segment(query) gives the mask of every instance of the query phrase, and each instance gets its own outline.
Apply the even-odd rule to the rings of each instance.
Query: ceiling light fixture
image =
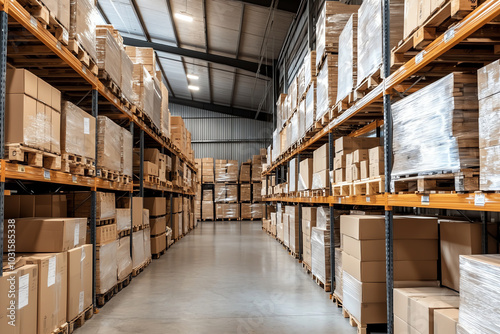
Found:
[[[199,91],[200,88],[198,87],[200,86],[188,85],[188,89],[194,91]]]
[[[193,22],[193,16],[190,14],[186,12],[177,12],[179,13],[175,13],[175,17],[180,20],[187,22]]]
[[[187,77],[188,79],[197,80],[199,79],[199,76],[194,74],[187,74]]]

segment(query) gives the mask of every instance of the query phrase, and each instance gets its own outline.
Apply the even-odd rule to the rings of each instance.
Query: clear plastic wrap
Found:
[[[142,212],[143,214],[142,225],[145,226],[149,226],[149,210],[143,208]]]
[[[241,219],[244,220],[251,219],[252,217],[251,207],[251,203],[241,203]]]
[[[306,95],[305,104],[305,129],[306,131],[310,129],[313,125],[316,119],[316,105],[317,105],[316,101],[317,96],[316,83],[315,81],[308,90]]]
[[[185,223],[184,220],[183,214],[178,214],[179,218],[178,235],[179,236],[183,235],[183,224]]]
[[[288,177],[289,189],[288,187],[289,192],[293,192],[298,191],[298,173],[297,159],[295,158],[289,161]]]
[[[252,167],[252,182],[260,182],[262,178],[262,165],[260,164],[253,164]]]
[[[151,249],[151,243],[150,232],[150,228],[145,228],[147,229],[143,230],[144,246],[144,252],[146,260],[150,259],[152,258]]]
[[[161,122],[161,127],[160,127],[162,135],[163,135],[168,138],[170,137],[170,130],[169,132],[170,124],[170,114],[168,106],[169,102],[168,95],[168,90],[166,86],[163,82],[160,82],[161,92],[161,97],[162,101],[161,106],[161,117],[160,124]]]
[[[289,247],[290,245],[290,239],[289,241],[290,235],[289,216],[289,214],[285,213],[282,215],[283,229],[283,242],[285,247]]]
[[[115,84],[119,85],[121,82],[121,63],[122,57],[121,50],[117,42],[108,29],[104,28],[96,28],[96,47],[97,63],[99,70],[104,71]]]
[[[306,64],[302,64],[302,65],[297,75],[297,98],[299,102],[306,90],[305,75],[305,68]]]
[[[161,130],[162,128],[161,118],[162,110],[162,93],[160,85],[160,83],[154,76],[153,78],[153,108],[151,112],[151,116],[153,123],[157,128]]]
[[[500,255],[496,254],[494,255],[482,255],[460,256],[460,307],[457,333],[461,334],[470,333],[500,333],[500,324],[498,320],[500,311],[500,291],[498,288],[500,285]]]
[[[357,14],[352,14],[345,26],[341,34],[340,33],[339,43],[338,60],[339,65],[338,72],[337,97],[336,101],[338,102],[342,100],[350,94],[354,87],[354,83],[356,82],[357,50]]]
[[[318,206],[316,210],[316,227],[320,229],[324,229],[329,230],[330,228],[330,212],[329,207]]]
[[[294,77],[289,86],[289,96],[288,94],[289,100],[289,109],[287,115],[287,120],[291,115],[294,111],[297,106],[297,79],[298,78]]]
[[[107,292],[114,287],[117,283],[117,272],[118,274],[117,260],[118,240],[116,240],[100,246],[97,249],[96,289],[98,294],[103,294]]]
[[[130,235],[125,237],[118,240],[118,245],[116,261],[117,263],[117,277],[118,281],[124,280],[127,276],[131,274],[132,270],[132,260],[130,254]]]
[[[213,199],[213,190],[211,189],[204,189],[203,191],[203,195],[202,200],[205,201],[212,201]]]
[[[141,231],[135,232],[133,234],[132,246],[133,248],[133,258],[132,260],[133,264],[133,268],[137,268],[141,265],[146,261],[145,251],[144,240],[144,230],[139,230]]]
[[[290,138],[289,145],[292,145],[297,142],[299,133],[299,113],[297,112],[295,112],[291,119],[290,124]]]
[[[133,168],[133,137],[131,133],[125,128],[121,128],[121,169],[120,169],[123,174],[127,176],[132,176]]]
[[[96,51],[96,27],[99,16],[94,0],[70,0],[70,21],[69,38],[72,39],[77,40],[83,48],[93,60],[97,60]]]
[[[238,185],[236,184],[227,184],[226,187],[226,195],[225,202],[237,202],[238,200]]]
[[[284,211],[288,214],[289,224],[289,246],[292,252],[298,252],[299,230],[299,223],[300,223],[298,215],[298,206],[286,206]]]
[[[65,100],[62,105],[61,118],[61,152],[66,153],[80,155],[87,158],[95,159],[95,118],[72,103]]]
[[[212,201],[202,201],[202,219],[207,220],[213,220],[214,218],[214,202]]]
[[[252,203],[251,206],[251,218],[256,219],[260,219],[264,218],[264,204],[262,203]]]
[[[224,182],[238,182],[238,176],[239,168],[238,161],[236,160],[228,160],[225,166],[226,173]]]
[[[496,94],[500,92],[500,59],[485,66],[478,70],[478,96],[479,100],[481,100],[492,95]]]
[[[98,116],[98,130],[97,153],[98,155],[97,160],[97,167],[117,172],[121,170],[121,134],[122,128],[106,116]]]
[[[67,194],[68,214],[74,217],[91,218],[91,192],[75,192]],[[107,219],[115,217],[116,213],[115,202],[115,193],[96,192],[96,219]]]
[[[393,142],[394,160],[392,174],[396,176],[409,174],[448,171],[455,171],[465,168],[475,167],[479,166],[478,132],[477,117],[478,113],[475,76],[453,73],[393,104],[392,108],[393,112],[394,136]]]
[[[316,51],[311,51],[305,56],[304,61],[304,82],[305,86],[303,94],[304,93],[305,93],[307,89],[314,80],[315,82],[316,73],[316,69],[315,65],[316,59]]]
[[[226,184],[216,183],[214,187],[215,202],[225,202],[226,198],[226,191],[227,193]]]
[[[318,278],[321,282],[326,283],[330,282],[330,231],[322,229],[313,226],[311,234],[311,260],[312,274]]]
[[[299,103],[298,110],[298,132],[297,139],[303,138],[305,134],[306,130],[306,100],[304,99]]]
[[[342,249],[340,248],[335,248],[335,287],[334,291],[335,295],[339,297],[342,301],[343,297],[343,280],[342,259]]]
[[[240,182],[250,182],[251,180],[251,165],[249,164],[242,164],[240,170],[240,174],[239,178]]]
[[[357,43],[358,48],[357,57],[358,64],[357,69],[357,84],[358,86],[369,76],[375,73],[382,66],[383,54],[383,47],[382,38],[383,34],[382,27],[382,1],[378,0],[365,0],[359,9],[358,14],[358,30],[357,34],[358,38]],[[390,3],[390,48],[395,47],[403,37],[404,27],[404,0],[392,0]],[[383,75],[383,69],[380,74]]]
[[[253,187],[252,192],[252,198],[253,202],[258,202],[262,201],[262,183],[255,183],[251,186]]]
[[[152,115],[154,108],[154,85],[153,78],[147,70],[142,63],[134,63],[133,70],[133,93],[131,97],[133,103],[152,119]]]
[[[316,100],[317,98],[316,120],[320,120],[323,115],[328,112],[335,102],[337,95],[337,83],[338,61],[338,55],[334,54],[328,54],[323,65],[322,69],[318,72],[317,81]]]
[[[274,163],[277,159],[280,154],[281,150],[281,147],[280,134],[278,129],[275,129],[273,133],[273,138],[272,153],[272,157],[271,161]]]
[[[128,230],[131,228],[131,210],[129,209],[124,209],[116,208],[116,214],[117,232]]]
[[[239,204],[237,203],[233,203],[229,204],[223,204],[223,218],[230,219],[238,219],[240,216]]]
[[[328,189],[329,187],[329,172],[328,170],[324,170],[320,172],[313,173],[312,178],[311,190],[320,189]]]

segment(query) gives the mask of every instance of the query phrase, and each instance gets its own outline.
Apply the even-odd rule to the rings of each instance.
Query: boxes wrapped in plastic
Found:
[[[225,166],[226,170],[226,174],[224,180],[226,182],[238,182],[239,164],[237,160],[228,160]]]
[[[252,201],[254,202],[258,202],[262,201],[262,183],[253,183],[252,188]]]
[[[162,101],[161,106],[161,117],[160,124],[161,122],[161,127],[160,127],[162,135],[168,138],[170,137],[170,114],[168,106],[169,101],[168,98],[168,90],[166,86],[163,82],[160,82],[161,91],[162,97],[161,96]]]
[[[311,51],[305,56],[304,61],[304,79],[305,89],[303,93],[306,93],[307,89],[316,78],[316,65],[315,67],[316,59],[316,51]]]
[[[373,75],[382,67],[383,57],[383,48],[382,7],[383,1],[377,0],[365,0],[359,9],[358,13],[357,50],[357,59],[358,63],[357,70],[357,87],[369,76]],[[404,25],[404,0],[390,0],[390,49],[396,46],[403,37]],[[382,77],[384,72],[382,68],[380,75]]]
[[[226,186],[225,184],[226,192],[226,197],[224,201],[227,202],[237,202],[238,200],[238,185],[236,184],[227,184]]]
[[[229,204],[223,204],[223,218],[232,219],[236,219],[240,218],[240,213],[239,206],[241,206],[237,203],[233,203]]]
[[[500,255],[496,254],[494,255],[480,255],[460,256],[460,307],[457,333],[461,334],[472,333],[500,333],[500,324],[498,320],[500,315],[500,291],[498,288],[500,285]]]
[[[286,144],[285,146],[287,151],[289,149],[292,144],[292,138],[294,135],[293,131],[292,130],[292,122],[290,122],[286,127]]]
[[[104,71],[113,82],[118,85],[121,83],[121,63],[122,57],[121,50],[115,39],[111,34],[107,28],[96,28],[96,46],[97,64],[100,71]]]
[[[298,137],[299,131],[299,113],[297,112],[295,112],[291,119],[290,124],[290,132],[289,130],[290,135],[289,144],[290,146],[297,142],[297,140],[300,138]]]
[[[290,214],[285,213],[282,215],[283,229],[283,242],[285,247],[289,247],[290,245],[290,239],[289,241],[290,234],[289,215]]]
[[[118,281],[124,280],[126,277],[132,273],[132,260],[130,254],[130,237],[128,236],[118,240],[118,245],[116,261],[117,263],[117,277]]]
[[[130,58],[134,64],[143,64],[146,69],[151,76],[152,77],[156,77],[156,57],[155,52],[153,48],[143,47],[126,46],[125,49]]]
[[[289,192],[293,192],[298,191],[298,162],[296,158],[289,160],[288,181],[289,179]]]
[[[343,297],[343,285],[342,280],[343,280],[342,259],[342,249],[340,248],[335,248],[335,287],[334,291],[335,295],[339,297],[342,301]]]
[[[97,162],[97,168],[101,168],[117,172],[121,170],[121,166],[122,128],[106,116],[98,116],[98,126],[97,155],[98,153]]]
[[[134,270],[136,268],[137,268],[143,264],[146,260],[144,241],[144,230],[139,230],[141,231],[135,232],[133,234],[132,246],[133,248],[133,257],[132,261]]]
[[[305,64],[303,64],[300,69],[297,75],[297,98],[299,102],[306,90],[305,75]]]
[[[151,116],[153,124],[159,129],[161,130],[161,126],[162,126],[161,122],[162,104],[162,93],[160,83],[156,78],[153,78],[153,107]]]
[[[312,270],[312,274],[318,278],[323,284],[330,282],[330,231],[322,229],[313,226],[311,234],[311,244],[312,264],[311,262]]]
[[[88,191],[84,192],[75,192],[66,194],[68,211],[74,217],[82,217],[91,218],[91,192]],[[96,192],[96,219],[107,219],[115,217],[116,213],[115,202],[115,194],[106,192]]]
[[[306,100],[304,99],[299,103],[298,112],[298,134],[297,138],[299,139],[304,137],[306,132]]]
[[[144,66],[140,63],[134,63],[133,80],[133,93],[131,97],[133,103],[152,119],[152,115],[154,108],[154,85],[153,78]]]
[[[90,0],[70,0],[70,19],[69,40],[76,40],[89,55],[93,60],[97,60],[96,51],[96,27],[99,14],[94,1]]]
[[[116,214],[117,232],[128,230],[131,228],[131,211],[129,208],[125,209],[117,208],[116,210]]]
[[[144,247],[144,252],[146,260],[150,259],[152,258],[151,249],[151,242],[150,233],[150,229],[149,227],[144,230],[143,229]]]
[[[475,76],[453,73],[393,104],[392,109],[393,113],[394,135],[393,143],[394,161],[392,172],[394,176],[422,173],[449,171],[457,171],[464,168],[470,168],[479,166],[478,131],[477,119],[478,113],[477,89]]]
[[[66,153],[73,154],[88,158],[95,159],[95,118],[72,103],[67,101],[62,102],[61,121],[61,152]]]
[[[352,14],[340,35],[339,41],[338,62],[339,66],[338,71],[337,97],[336,101],[339,102],[346,98],[352,91],[356,82],[357,52],[357,14]]]
[[[297,94],[297,79],[298,78],[294,77],[291,82],[289,86],[289,94],[287,98],[289,98],[289,109],[287,115],[287,119],[289,118],[294,111],[297,106],[297,99],[298,101]]]
[[[275,162],[280,154],[281,150],[281,146],[280,133],[278,129],[275,129],[273,133],[273,137],[272,154],[272,162]]]
[[[131,133],[125,128],[121,128],[121,171],[124,175],[128,176],[132,176],[133,168],[133,137]]]
[[[320,120],[323,115],[329,111],[334,104],[336,100],[337,94],[337,84],[338,62],[338,55],[334,54],[328,54],[324,62],[322,69],[318,72],[317,81],[316,100],[317,98],[316,120]]]
[[[316,86],[316,82],[314,82],[309,88],[307,92],[305,101],[306,105],[305,110],[305,127],[306,131],[310,129],[313,125],[316,119],[317,93]]]
[[[254,219],[260,219],[264,218],[264,204],[262,203],[252,203],[251,206],[251,218]]]
[[[120,87],[124,96],[127,100],[132,101],[133,95],[134,94],[133,89],[133,77],[134,65],[133,63],[123,48],[120,52],[121,52],[121,76]]]
[[[114,287],[117,283],[117,261],[118,239],[103,245],[97,247],[97,253],[96,258],[97,262],[96,275],[96,292],[100,294],[104,294]]]
[[[284,211],[288,214],[289,234],[289,246],[292,252],[298,252],[298,247],[299,247],[298,243],[299,239],[299,222],[300,224],[298,213],[298,206],[286,206]]]
[[[329,207],[319,206],[316,211],[316,227],[320,229],[324,229],[329,230],[330,228],[330,212]]]

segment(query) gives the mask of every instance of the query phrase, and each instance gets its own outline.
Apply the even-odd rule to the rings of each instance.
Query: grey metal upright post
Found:
[[[482,211],[480,215],[481,215],[482,229],[481,237],[482,241],[481,246],[482,244],[482,253],[487,255],[488,251],[488,213],[483,211]]]
[[[130,253],[131,259],[133,256],[133,187],[132,190],[129,195],[130,203],[130,215],[131,219],[130,228]],[[133,139],[134,135],[134,124],[132,120],[130,123],[130,131]]]
[[[301,202],[298,204],[299,234],[298,251],[299,257],[299,261],[303,261],[303,241],[302,220],[302,210],[303,206]],[[297,175],[300,175],[300,154],[301,153],[297,154],[296,162],[297,166]],[[297,186],[297,191],[299,190],[298,187],[298,183]]]
[[[0,56],[0,159],[4,159],[5,123],[5,109],[6,87],[6,76],[7,54],[8,23],[8,14],[2,10],[0,13],[0,41],[1,45]],[[4,227],[4,204],[5,182],[0,179],[0,278],[3,274],[3,269]]]
[[[141,129],[140,132],[140,180],[139,197],[144,197],[144,130]]]
[[[96,209],[97,205],[96,188],[93,188],[91,194],[91,206],[90,229],[91,239],[93,250],[93,286],[92,290],[93,302],[94,307],[96,307],[96,276],[97,270],[96,259],[97,255],[96,234],[96,224],[97,214]],[[95,165],[97,170],[99,165],[98,160],[98,151],[97,146],[99,129],[98,118],[98,100],[99,94],[97,90],[93,89],[92,92],[92,116],[96,119],[95,144],[96,142],[95,151]]]
[[[333,294],[333,289],[335,281],[335,225],[334,210],[334,206],[330,205],[329,210],[330,208],[330,267],[330,272],[332,285],[332,289],[331,294]],[[334,146],[333,133],[329,132],[328,136],[329,144],[329,172],[328,176],[329,192],[330,196],[333,195],[331,179],[330,174],[333,170],[334,152]]]
[[[386,258],[386,283],[387,305],[387,334],[394,334],[393,296],[394,277],[393,262],[393,215],[392,208],[386,208],[385,215]],[[384,136],[385,188],[386,193],[390,192],[392,165],[392,139],[393,135],[391,105],[391,99],[389,94],[384,93],[383,99],[384,103]],[[384,77],[389,77],[390,73],[391,60],[390,43],[390,0],[383,0],[383,71]]]

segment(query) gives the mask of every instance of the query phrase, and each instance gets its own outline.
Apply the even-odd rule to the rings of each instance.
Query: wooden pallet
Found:
[[[297,259],[299,259],[299,254],[290,250],[289,254],[294,258]]]
[[[332,184],[333,196],[350,196],[353,192],[353,186],[352,182],[343,182],[341,183]]]
[[[325,197],[329,195],[329,189],[314,189],[316,190],[312,190],[308,191],[309,195],[310,193],[312,197]]]
[[[306,263],[303,261],[302,260],[302,265],[303,269],[305,269],[307,273],[307,274],[311,274],[312,272],[311,266]]]
[[[144,181],[152,184],[159,185],[160,185],[159,177],[158,176],[150,175],[144,175]]]
[[[344,308],[342,310],[343,316],[344,318],[348,318],[349,320],[350,325],[353,327],[357,327],[357,333],[360,334],[367,334],[367,326],[366,324],[362,324],[356,319]]]
[[[361,98],[376,87],[383,81],[382,76],[382,70],[380,66],[375,72],[363,79],[359,85],[353,90],[352,95],[352,102],[359,100]]]
[[[102,168],[98,168],[97,171],[97,176],[109,181],[116,182],[120,182],[122,174],[120,173],[122,172],[114,171]]]
[[[105,69],[99,69],[98,72],[98,77],[103,84],[113,95],[118,96],[122,96],[122,92],[119,84],[116,83],[106,71]]]
[[[118,238],[122,238],[128,236],[130,236],[131,229],[129,229],[122,231],[118,232]]]
[[[16,144],[6,144],[7,161],[26,164],[29,166],[49,169],[54,170],[61,170],[62,164],[60,155],[55,153],[48,152],[38,149],[29,147],[25,145],[20,143]]]
[[[116,217],[110,217],[112,218],[100,219],[96,219],[96,226],[100,226],[114,224],[116,223]]]
[[[72,334],[75,330],[83,326],[87,320],[91,319],[93,317],[94,313],[94,309],[93,305],[91,305],[81,313],[75,318],[68,323],[68,334]]]
[[[379,177],[354,181],[352,184],[353,195],[355,196],[366,195],[368,196],[385,193],[385,176],[379,176]]]
[[[336,304],[338,308],[342,308],[343,307],[343,303],[341,298],[339,297],[334,293],[332,293],[331,296],[332,302]]]
[[[458,172],[450,173],[439,173],[428,175],[419,175],[394,178],[391,185],[393,192],[398,193],[438,193],[471,192],[479,190],[479,171],[476,169],[465,169]]]
[[[119,292],[129,285],[132,279],[132,274],[129,274],[127,277],[118,282],[117,286],[118,288],[118,292]]]
[[[95,159],[88,158],[78,155],[66,153],[62,153],[62,171],[76,175],[89,176],[95,176],[96,169],[95,168]]]
[[[242,219],[240,218],[217,218],[216,221],[224,222],[229,221],[239,221]]]
[[[147,266],[151,263],[151,259],[147,259],[145,262],[132,270],[132,277],[136,277],[137,276],[143,271],[144,271]]]
[[[152,254],[152,258],[154,259],[158,259],[163,255],[165,254],[166,250],[165,248],[164,250],[159,253],[155,254]]]
[[[113,287],[104,293],[102,294],[96,294],[96,297],[97,307],[101,308],[102,307],[117,293],[118,293],[118,287],[119,286],[115,285]]]
[[[318,277],[313,274],[312,277],[314,281],[315,281],[317,285],[324,289],[325,292],[331,292],[331,282],[327,282],[326,284],[319,279]]]
[[[144,230],[150,227],[150,225],[148,224],[146,225],[141,225],[133,226],[133,232],[137,232],[141,230]]]
[[[53,334],[68,334],[68,331],[69,327],[67,322],[65,323],[56,329],[55,329],[50,333]]]
[[[333,121],[334,115],[334,108],[335,107],[331,106],[328,111],[323,114],[320,118],[315,121],[314,126],[315,130],[318,131],[320,130],[329,124],[332,119]]]

